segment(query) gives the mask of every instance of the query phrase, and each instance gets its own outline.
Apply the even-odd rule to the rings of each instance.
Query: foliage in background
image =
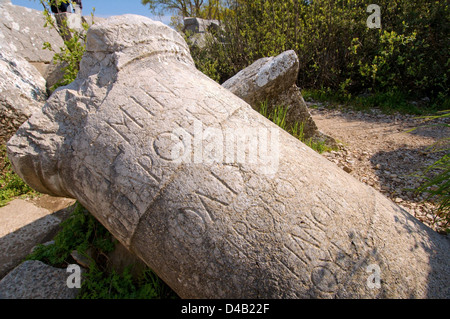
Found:
[[[141,0],[142,4],[149,7],[150,11],[154,14],[161,16],[165,13],[172,13],[182,18],[187,17],[195,17],[207,19],[219,19],[221,16],[224,7],[221,0]]]
[[[392,114],[398,112],[404,114],[423,115],[435,113],[437,109],[450,106],[450,99],[441,103],[436,101],[431,105],[428,98],[417,101],[412,101],[408,99],[408,95],[399,91],[390,91],[351,96],[352,95],[344,95],[329,88],[323,89],[306,89],[302,90],[302,94],[305,100],[309,102],[323,102],[328,108],[339,107],[346,107],[354,109],[358,111],[366,111],[375,108],[386,114]]]
[[[77,298],[84,299],[143,299],[176,298],[176,294],[148,268],[135,280],[131,274],[131,266],[127,268],[120,274],[114,271],[107,271],[105,264],[108,254],[114,250],[117,242],[105,227],[98,222],[78,201],[69,218],[62,223],[60,232],[54,237],[54,243],[46,245],[38,245],[34,252],[28,256],[26,260],[39,260],[51,266],[63,268],[74,262],[71,255],[74,250],[90,259],[90,267],[87,272],[83,274],[83,283]]]
[[[10,201],[19,196],[35,196],[39,194],[29,187],[12,169],[12,167],[6,153],[6,146],[1,144],[0,149],[0,162],[2,166],[0,169],[0,207],[4,206]]]
[[[58,27],[56,20],[51,13],[50,4],[51,0],[40,0],[41,3],[44,9],[43,13],[46,21],[45,26],[57,30],[60,34],[64,42],[64,47],[59,48],[59,52],[53,48],[49,42],[44,43],[43,48],[54,52],[53,63],[61,65],[64,75],[63,79],[54,85],[51,89],[54,90],[59,87],[67,85],[75,80],[80,68],[80,62],[85,51],[86,45],[86,34],[89,27],[88,23],[85,21],[82,22],[82,31],[75,30],[69,27],[66,20],[62,20],[62,24]],[[71,0],[58,0],[56,1],[68,3]],[[92,19],[92,23],[94,23],[94,12],[91,13]]]
[[[442,109],[442,104],[448,100],[450,67],[450,14],[448,2],[442,1],[428,1],[380,0],[376,2],[381,8],[382,29],[368,29],[366,22],[370,14],[365,11],[372,0],[331,0],[313,1],[291,0],[228,0],[221,18],[222,29],[218,37],[222,41],[210,41],[205,50],[193,50],[192,54],[199,69],[221,83],[252,63],[259,58],[276,55],[290,49],[295,50],[300,60],[300,70],[297,83],[301,88],[318,89],[330,89],[340,96],[349,97],[363,93],[378,94],[390,93],[394,95],[399,94],[411,99],[429,98],[433,104]]]

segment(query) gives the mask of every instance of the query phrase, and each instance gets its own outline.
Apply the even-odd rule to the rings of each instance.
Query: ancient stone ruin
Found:
[[[208,41],[217,41],[217,39],[212,35],[220,29],[220,22],[217,20],[212,20],[204,19],[193,17],[186,17],[183,21],[184,26],[182,31],[187,38],[190,43],[192,47],[197,47],[202,50],[206,45]]]
[[[30,64],[23,58],[15,53],[11,47],[11,44],[6,42],[0,36],[0,143],[5,144],[9,138],[13,135],[23,122],[29,118],[33,112],[39,110],[43,105],[47,97],[46,90],[46,82],[40,73]]]
[[[448,239],[432,231],[375,190],[361,183],[253,110],[250,105],[196,70],[183,37],[169,27],[141,16],[125,15],[108,19],[91,27],[88,33],[87,48],[78,78],[69,86],[56,90],[42,109],[31,117],[8,143],[8,154],[17,173],[36,190],[53,195],[76,198],[125,246],[136,254],[183,298],[450,298],[450,244]]]
[[[268,57],[260,59],[256,61],[248,67],[242,70],[221,85],[251,105],[256,111],[260,111],[262,102],[267,104],[269,114],[276,106],[287,107],[286,121],[287,127],[294,127],[296,123],[303,126],[303,132],[306,139],[322,140],[327,142],[330,146],[335,146],[336,142],[331,138],[320,132],[313,120],[299,88],[296,84],[297,76],[299,72],[299,62],[297,54],[293,50],[289,50],[275,57]]]

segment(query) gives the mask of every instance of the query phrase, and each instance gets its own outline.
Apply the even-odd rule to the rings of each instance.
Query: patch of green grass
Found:
[[[78,201],[69,218],[62,223],[60,232],[55,236],[53,244],[38,246],[33,253],[28,256],[26,260],[38,260],[55,267],[64,268],[75,262],[71,256],[72,251],[77,250],[80,254],[88,256],[87,251],[89,250],[90,267],[83,275],[84,279],[77,299],[156,299],[179,298],[172,290],[148,268],[144,270],[138,278],[134,279],[131,273],[132,264],[120,274],[114,271],[108,271],[104,261],[106,256],[115,249],[116,241],[106,228],[95,219]]]
[[[311,102],[321,102],[326,104],[330,108],[342,107],[349,108],[359,111],[366,111],[375,108],[386,114],[392,114],[397,112],[402,114],[425,115],[435,114],[439,110],[444,110],[450,106],[450,99],[446,96],[440,96],[433,101],[423,100],[415,101],[411,100],[409,95],[399,91],[380,92],[371,94],[354,96],[327,89],[303,89],[302,93],[305,100]]]
[[[302,89],[302,95],[305,101],[312,102],[326,102],[329,107],[333,107],[339,105],[348,103],[350,99],[349,96],[345,96],[338,93],[329,89]]]
[[[57,267],[64,267],[71,263],[71,259],[70,255],[73,250],[77,250],[82,254],[86,252],[90,247],[99,252],[107,253],[112,251],[115,245],[115,241],[111,235],[82,205],[77,202],[75,208],[69,217],[61,225],[61,229],[54,239],[54,244],[45,246],[40,244],[35,251],[26,258],[29,260],[39,260],[49,265]]]
[[[0,149],[0,207],[4,206],[10,201],[18,197],[22,197],[26,196],[31,197],[39,194],[26,184],[13,170],[10,162],[7,156],[6,151],[6,146],[1,144]]]
[[[286,119],[288,108],[283,106],[274,106],[272,112],[268,112],[268,105],[267,101],[260,104],[260,114],[272,121],[274,123],[282,129],[286,131],[320,154],[331,150],[333,149],[326,145],[325,141],[315,141],[311,138],[306,138],[304,134],[304,123],[295,122],[294,126],[290,127],[289,128],[286,122]]]
[[[130,271],[131,267],[127,267],[121,275],[114,271],[108,273],[100,270],[96,265],[91,265],[90,269],[84,277],[84,281],[82,285],[80,293],[77,295],[77,299],[177,299],[178,297],[160,278],[156,276],[154,272],[149,269],[144,270],[138,278],[134,279]]]

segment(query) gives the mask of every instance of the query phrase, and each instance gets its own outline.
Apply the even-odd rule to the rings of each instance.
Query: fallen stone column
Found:
[[[126,15],[108,19],[91,27],[87,36],[87,48],[78,77],[71,85],[56,90],[42,110],[31,117],[8,143],[8,153],[16,172],[36,190],[53,195],[76,198],[130,250],[134,252],[183,298],[448,298],[450,277],[450,241],[421,223],[379,193],[355,179],[253,110],[248,104],[195,69],[188,47],[180,35],[167,26],[144,17]]]

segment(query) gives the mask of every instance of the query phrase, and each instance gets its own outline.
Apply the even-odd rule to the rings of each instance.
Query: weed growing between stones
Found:
[[[54,65],[59,64],[63,66],[62,70],[64,74],[63,78],[51,88],[52,91],[56,90],[58,87],[67,85],[75,80],[80,68],[80,63],[83,55],[86,49],[86,35],[90,25],[84,20],[81,25],[81,30],[76,30],[69,27],[67,20],[63,19],[61,21],[61,25],[58,26],[56,21],[50,12],[50,0],[40,0],[40,1],[44,8],[43,14],[46,22],[44,26],[57,30],[60,34],[64,42],[64,46],[59,48],[59,51],[55,50],[48,41],[44,43],[43,48],[52,51],[54,54],[53,61]],[[94,11],[91,13],[92,23],[94,23]],[[62,2],[69,2],[66,0],[59,0]]]
[[[304,134],[304,123],[300,123],[296,122],[293,126],[289,127],[286,122],[286,118],[288,107],[282,106],[274,106],[272,112],[268,112],[268,105],[267,101],[260,103],[260,108],[259,112],[265,117],[270,120],[275,124],[295,137],[312,149],[321,154],[325,152],[333,150],[333,149],[326,145],[325,141],[315,141],[311,138],[306,138]]]
[[[1,144],[0,149],[0,207],[2,207],[12,200],[17,197],[31,197],[36,196],[39,194],[28,186],[12,169],[12,167],[6,153],[6,146]]]
[[[121,275],[114,271],[108,273],[101,270],[96,265],[92,265],[85,276],[82,287],[77,299],[173,299],[178,298],[174,292],[159,278],[149,269],[144,270],[137,279],[133,279],[130,269],[132,267],[127,267]]]
[[[28,256],[26,260],[38,260],[55,267],[65,268],[70,264],[76,263],[71,255],[74,250],[90,260],[89,268],[83,275],[83,282],[77,298],[82,299],[156,299],[177,298],[176,294],[147,267],[136,279],[131,274],[132,264],[121,273],[112,270],[108,271],[106,267],[109,253],[113,251],[117,242],[105,227],[98,222],[81,204],[77,202],[73,211],[68,219],[61,224],[61,230],[56,236],[53,243],[46,245],[40,245]]]

